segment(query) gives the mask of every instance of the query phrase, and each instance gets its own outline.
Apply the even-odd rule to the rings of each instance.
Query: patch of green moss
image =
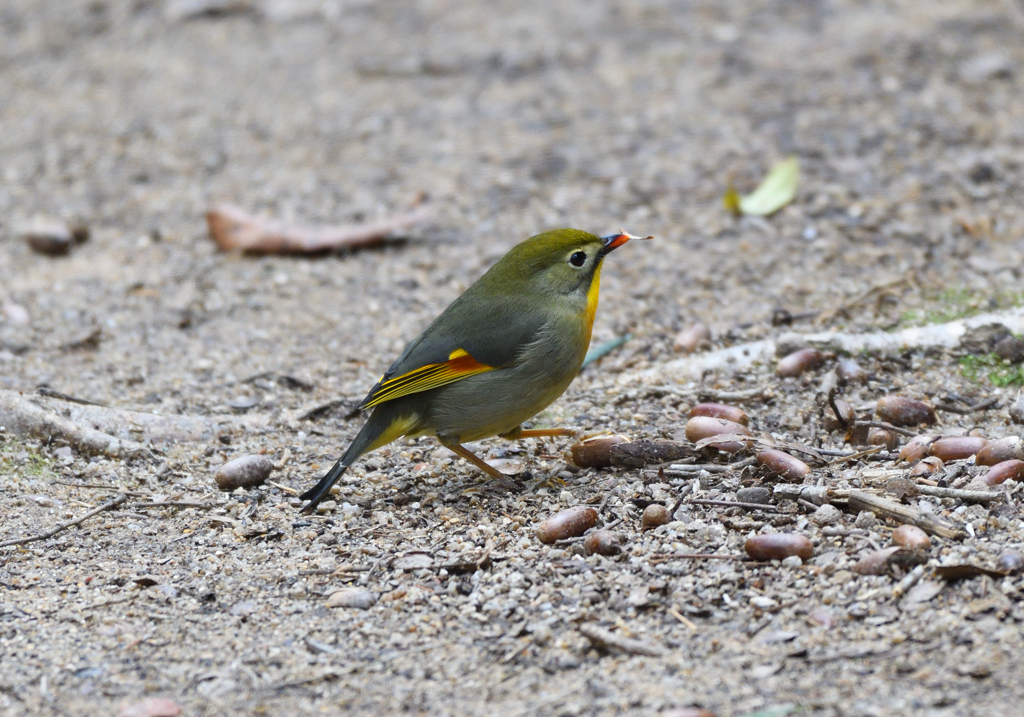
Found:
[[[7,472],[17,470],[21,475],[34,477],[47,476],[53,476],[52,468],[53,462],[50,458],[41,453],[33,446],[19,443],[11,438],[0,436],[0,470]],[[23,451],[25,455],[15,462],[14,455]]]
[[[961,288],[948,288],[923,296],[927,307],[903,311],[896,328],[944,323],[973,316],[988,311],[995,311],[1024,305],[1024,293],[1020,292],[1003,291],[994,293],[980,290],[960,287]]]
[[[1019,387],[1024,386],[1024,364],[1012,364],[993,353],[980,356],[969,355],[962,357],[959,361],[961,373],[967,379],[976,382],[987,380],[993,385],[999,387]]]

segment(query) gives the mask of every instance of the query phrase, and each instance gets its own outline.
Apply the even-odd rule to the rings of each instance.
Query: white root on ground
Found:
[[[660,384],[670,380],[682,383],[701,380],[706,373],[732,373],[746,370],[758,363],[770,364],[776,357],[801,348],[810,347],[854,355],[863,351],[878,353],[892,353],[912,349],[956,347],[968,330],[992,324],[1004,325],[1012,333],[1024,333],[1024,306],[1001,312],[985,313],[965,319],[890,332],[875,332],[860,334],[837,332],[822,332],[806,334],[789,333],[774,339],[767,339],[676,359],[647,369],[622,374],[616,381],[621,386],[633,386],[645,384]]]
[[[127,457],[149,454],[148,444],[209,441],[225,430],[240,428],[256,428],[268,425],[269,419],[266,415],[205,417],[181,415],[162,415],[132,410],[73,403],[10,390],[0,390],[0,430],[2,434],[48,441],[54,439],[63,440],[82,453]]]

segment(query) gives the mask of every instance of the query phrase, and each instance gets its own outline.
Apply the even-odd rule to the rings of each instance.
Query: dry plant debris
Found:
[[[390,237],[422,221],[429,216],[432,207],[424,202],[403,213],[379,222],[356,225],[317,227],[286,224],[282,222],[258,218],[233,205],[221,204],[207,211],[206,217],[210,236],[223,251],[237,250],[257,254],[312,254],[334,251],[362,249],[382,244]]]

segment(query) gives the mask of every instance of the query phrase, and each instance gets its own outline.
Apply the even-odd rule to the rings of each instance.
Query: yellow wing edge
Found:
[[[362,408],[367,409],[388,401],[404,396],[429,390],[478,374],[493,370],[495,368],[478,362],[466,351],[460,348],[451,352],[447,361],[423,366],[396,377],[380,382],[363,403]]]

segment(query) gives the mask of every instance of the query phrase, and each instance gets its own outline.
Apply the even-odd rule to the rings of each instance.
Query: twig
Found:
[[[893,589],[893,597],[897,599],[901,597],[908,591],[916,585],[924,574],[926,569],[926,565],[918,565],[899,582]]]
[[[943,498],[952,498],[968,502],[984,503],[1002,500],[1006,496],[1002,491],[973,490],[949,488],[919,484],[915,484],[915,492],[919,494]]]
[[[360,225],[321,227],[303,227],[255,217],[236,206],[227,204],[219,205],[205,213],[210,236],[224,252],[237,249],[252,253],[319,253],[333,250],[365,248],[383,243],[390,235],[405,230],[426,218],[430,212],[429,204],[421,203],[404,213],[382,221]]]
[[[966,331],[972,328],[994,323],[1001,324],[1014,333],[1024,333],[1024,306],[1004,311],[981,314],[966,319],[891,332],[879,332],[860,334],[833,332],[782,335],[778,340],[766,339],[671,360],[653,367],[625,373],[620,378],[621,385],[636,387],[654,384],[664,385],[676,382],[700,381],[707,372],[717,372],[720,376],[748,371],[755,363],[772,363],[776,355],[791,347],[810,347],[847,354],[857,354],[864,351],[878,353],[936,347],[952,347],[957,345]]]
[[[684,502],[688,504],[727,507],[735,507],[756,510],[765,510],[773,512],[778,512],[778,508],[770,504],[763,504],[732,501],[703,499],[692,499]]]
[[[877,445],[863,451],[843,456],[827,463],[830,466],[835,465],[868,456],[879,452],[883,450],[884,446],[880,445]]]
[[[948,539],[961,539],[967,536],[966,530],[941,518],[927,514],[913,506],[907,506],[873,495],[854,490],[849,493],[849,509],[853,514],[862,510],[868,510],[881,517],[892,519],[898,522],[914,525],[929,533]]]
[[[907,437],[913,437],[918,436],[919,432],[899,427],[883,421],[869,421],[857,420],[854,425],[858,427],[863,426],[868,427],[879,428],[891,431]]]
[[[836,396],[838,392],[838,388],[834,386],[828,391],[828,403],[838,423],[844,428],[848,427],[849,423],[840,410],[836,402]]]
[[[667,609],[668,614],[689,628],[692,632],[697,632],[698,630],[697,626],[691,621],[674,608],[671,607]]]
[[[79,517],[66,522],[47,532],[33,536],[0,542],[0,547],[5,547],[17,545],[21,545],[50,538],[66,529],[80,524],[89,518],[99,513],[119,506],[127,501],[128,496],[123,494],[119,494],[112,500],[99,506],[91,511]]]
[[[712,389],[701,388],[697,392],[698,397],[702,400],[712,400],[726,402],[737,402],[739,403],[752,400],[758,400],[764,398],[769,392],[768,387],[756,387],[756,388],[740,391],[723,391]]]
[[[697,560],[741,560],[743,556],[733,555],[712,554],[700,553],[655,553],[650,556],[649,560],[652,562],[664,562],[670,560],[694,559]]]
[[[313,407],[307,410],[298,416],[296,420],[313,420],[321,417],[331,411],[349,402],[348,399],[335,399]]]
[[[990,397],[990,398],[973,405],[961,407],[941,402],[936,402],[933,408],[947,412],[964,415],[984,410],[998,408],[1000,401],[999,397]]]
[[[628,638],[590,624],[579,625],[579,632],[593,644],[598,647],[617,650],[627,654],[659,657],[665,655],[665,650],[661,647],[650,642]]]
[[[84,405],[101,406],[106,406],[109,404],[76,397],[54,390],[47,386],[43,385],[36,388],[36,393],[40,395],[65,401]]]
[[[290,487],[277,483],[273,481],[268,480],[265,482],[283,491],[288,494],[293,495],[299,494],[299,491]]]
[[[189,508],[212,509],[225,506],[227,503],[205,503],[182,501],[168,501],[164,502],[158,502],[138,503],[128,506],[132,509],[161,508],[169,507],[184,508]]]
[[[724,473],[733,471],[733,470],[751,465],[756,461],[753,457],[739,462],[731,464],[720,464],[716,463],[708,464],[686,464],[674,463],[664,466],[666,474],[691,474],[706,471],[709,473]]]

